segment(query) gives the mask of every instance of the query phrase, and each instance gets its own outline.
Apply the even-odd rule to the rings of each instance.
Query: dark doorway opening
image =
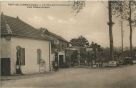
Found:
[[[63,58],[64,60],[63,56],[64,55],[59,55],[59,67],[63,67],[64,65],[64,64],[63,61],[64,63]]]
[[[10,75],[10,58],[1,58],[1,74],[2,76],[6,76]]]

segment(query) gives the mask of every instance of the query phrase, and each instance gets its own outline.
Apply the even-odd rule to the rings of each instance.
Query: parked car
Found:
[[[132,61],[133,61],[133,64],[136,64],[136,55],[135,55]]]
[[[126,65],[131,64],[132,66],[133,62],[133,61],[131,57],[124,57],[123,61],[124,59],[123,64]]]
[[[108,66],[111,67],[117,67],[119,65],[117,61],[109,61],[109,62]]]
[[[134,59],[132,60],[133,64],[136,64],[136,59]]]

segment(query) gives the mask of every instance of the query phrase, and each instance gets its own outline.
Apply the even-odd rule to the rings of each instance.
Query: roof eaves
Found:
[[[49,31],[46,33],[48,33],[53,36],[60,40],[68,43],[69,42],[62,37],[56,34]]]
[[[20,37],[24,38],[28,38],[41,40],[51,41],[52,40],[42,37],[34,37],[23,35],[14,34],[10,34],[4,33],[6,34],[1,34],[1,37],[11,36],[12,37],[19,37],[20,39]]]

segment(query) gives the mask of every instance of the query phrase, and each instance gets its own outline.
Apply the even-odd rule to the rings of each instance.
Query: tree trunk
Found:
[[[109,28],[109,32],[110,46],[110,60],[113,60],[113,40],[112,27],[113,24],[112,19],[112,9],[111,5],[112,1],[108,1],[108,5],[109,15],[109,24],[108,22]]]
[[[131,22],[132,18],[132,14],[130,13],[132,13],[131,8],[131,1],[129,1],[129,11],[130,9],[129,16],[129,21],[130,33],[130,39],[129,37],[130,43],[130,54],[132,58],[132,20]]]
[[[121,18],[121,44],[122,48],[121,46],[122,49],[121,50],[123,54],[124,42],[123,44],[124,41],[122,40],[124,40],[123,36],[124,38],[123,27],[123,22]]]
[[[132,58],[132,27],[130,25],[130,54]]]
[[[121,11],[121,22],[120,20],[121,24],[121,49],[122,47],[121,51],[123,55],[124,42],[124,37],[123,24],[123,2],[121,0],[121,7],[122,7],[120,11]]]

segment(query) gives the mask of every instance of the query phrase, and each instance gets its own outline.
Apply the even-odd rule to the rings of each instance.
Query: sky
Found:
[[[87,1],[85,5],[81,11],[77,14],[75,16],[75,14],[72,9],[71,4],[72,2],[67,1],[63,1],[41,2],[8,2],[4,1],[0,3],[1,7],[1,10],[4,14],[9,16],[16,17],[18,16],[20,19],[38,29],[42,27],[47,29],[52,32],[63,37],[64,38],[69,41],[70,40],[73,38],[76,38],[80,36],[80,35],[84,36],[91,44],[92,41],[97,43],[104,47],[109,47],[109,35],[107,21],[108,23],[108,15],[107,2],[105,1]],[[113,20],[115,24],[113,26],[113,32],[114,46],[117,47],[121,47],[121,35],[120,24],[115,16],[114,18],[113,16]],[[26,6],[22,6],[12,5],[15,4],[37,4],[35,3],[40,4],[63,4],[66,6],[49,6],[49,8],[27,8]],[[128,47],[129,45],[129,28],[127,22],[125,22],[124,25],[124,45]],[[134,38],[136,38],[136,30],[133,31],[133,46],[136,46],[136,41]]]

